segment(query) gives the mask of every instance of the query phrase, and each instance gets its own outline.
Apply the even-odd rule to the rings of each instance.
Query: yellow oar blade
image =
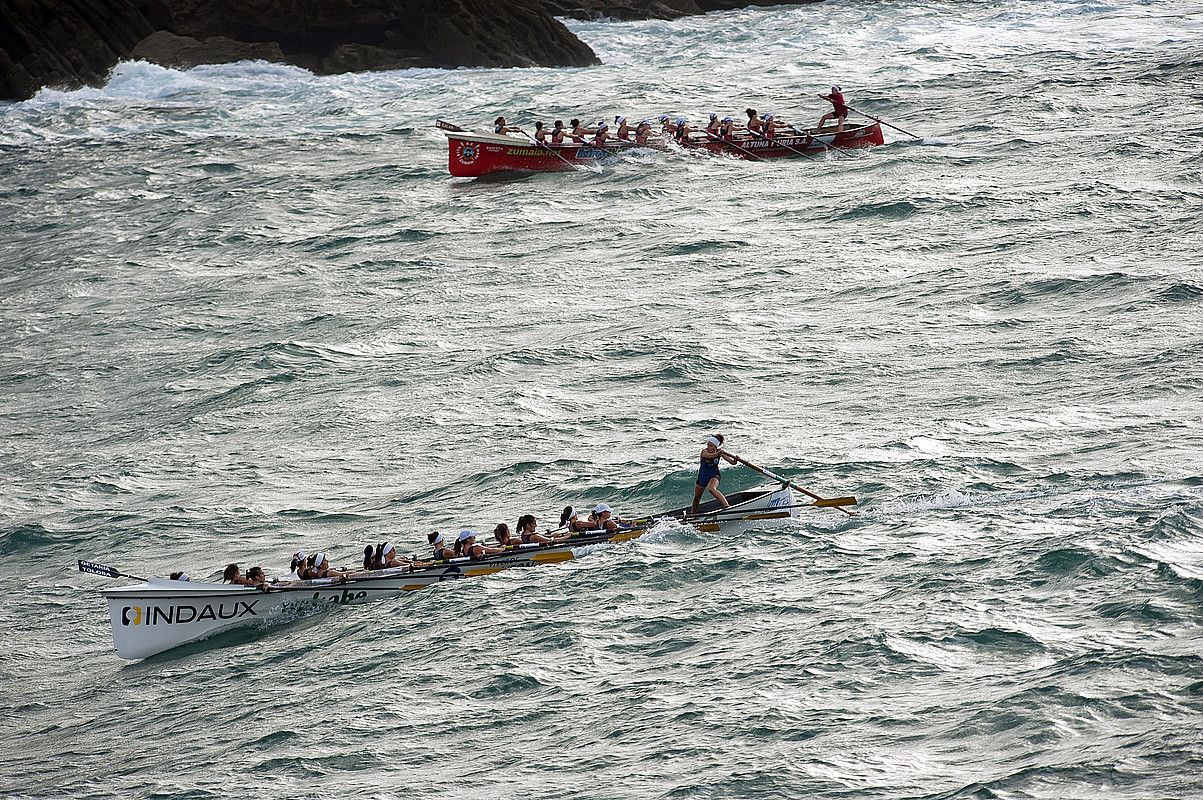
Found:
[[[838,507],[852,505],[857,505],[857,501],[855,497],[848,496],[843,497],[820,499],[811,504],[816,507]]]

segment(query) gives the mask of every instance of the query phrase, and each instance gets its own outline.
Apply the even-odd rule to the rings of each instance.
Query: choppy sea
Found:
[[[181,71],[125,62],[103,88],[55,91],[0,108],[0,725],[0,796],[27,798],[1193,798],[1203,796],[1203,20],[1197,2],[841,2],[646,22],[569,22],[605,63],[575,70],[420,70],[321,77],[293,68],[251,62]],[[861,516],[809,512],[795,525],[722,536],[676,526],[560,564],[482,578],[217,639],[130,664],[114,656],[101,589],[115,583],[74,571],[80,557],[138,574],[216,576],[230,560],[281,574],[293,549],[324,549],[346,564],[385,537],[415,552],[430,529],[481,528],[605,500],[627,515],[687,504],[703,436],[722,431],[731,449],[824,494],[859,496]],[[833,81],[855,107],[895,124],[884,147],[812,163],[662,153],[589,171],[484,183],[450,178],[436,117],[479,128],[501,113],[528,127],[534,120],[762,110],[812,124]],[[746,468],[727,468],[724,489],[762,485]]]

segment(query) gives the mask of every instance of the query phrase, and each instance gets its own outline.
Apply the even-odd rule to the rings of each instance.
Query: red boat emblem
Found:
[[[479,154],[476,145],[469,143],[460,143],[457,149],[457,157],[461,163],[470,164],[474,162]]]

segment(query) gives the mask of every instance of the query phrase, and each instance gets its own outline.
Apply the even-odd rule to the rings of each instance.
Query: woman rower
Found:
[[[563,122],[560,120],[556,120],[553,125],[553,129],[551,133],[551,140],[552,144],[559,145],[563,143],[566,133]]]
[[[248,577],[243,577],[237,564],[231,563],[225,569],[223,575],[223,582],[234,585],[249,586],[257,586],[256,582]]]
[[[662,134],[667,137],[676,135],[677,126],[671,120],[669,114],[663,114],[658,118],[662,126]]]
[[[705,447],[701,452],[701,460],[690,513],[696,515],[700,501],[705,491],[709,491],[723,508],[728,508],[730,504],[722,493],[717,489],[721,478],[719,467],[720,460],[725,460],[732,464],[738,463],[738,457],[728,453],[722,449],[724,438],[722,434],[715,434],[707,437]]]
[[[705,130],[706,134],[712,139],[716,139],[720,136],[721,124],[717,113],[711,112],[709,115],[709,122]]]
[[[364,570],[378,570],[406,566],[411,566],[411,562],[398,557],[395,547],[391,542],[384,542],[375,546],[369,545],[364,548]]]
[[[582,144],[586,143],[586,136],[596,133],[596,131],[584,127],[579,119],[574,118],[570,122],[572,128],[571,135],[575,143]]]
[[[492,555],[504,552],[504,548],[484,546],[476,542],[478,535],[475,530],[462,530],[457,538],[454,552],[456,557],[466,556],[473,560],[480,560],[487,555]]]
[[[446,545],[443,535],[439,531],[435,531],[428,535],[428,542],[432,547],[434,560],[447,560],[455,556],[454,550]]]
[[[650,136],[652,125],[650,119],[643,119],[638,125],[635,130],[635,143],[641,145],[647,144]]]
[[[726,116],[722,119],[722,123],[720,129],[720,135],[723,140],[730,141],[735,138],[735,125],[734,118],[730,116]]]
[[[597,530],[596,524],[592,521],[587,521],[579,519],[575,510],[572,506],[567,506],[563,511],[560,518],[560,528],[567,528],[569,536],[580,533],[585,533]]]
[[[511,532],[507,523],[499,523],[494,529],[494,536],[499,545],[504,548],[516,547],[520,542]]]
[[[745,113],[748,115],[747,129],[750,134],[757,135],[761,134],[763,129],[763,123],[756,110],[752,108],[748,108]]]
[[[506,135],[511,132],[525,133],[520,128],[512,126],[507,126],[506,121],[504,116],[498,116],[494,123],[495,134],[502,135]]]
[[[541,144],[546,144],[548,133],[544,128],[544,123],[541,121],[536,121],[535,128],[534,139]]]
[[[345,580],[347,574],[346,571],[333,568],[324,552],[319,552],[310,556],[306,561],[306,565],[301,576],[303,580],[309,580],[333,578],[341,578]]]
[[[690,143],[690,134],[694,131],[688,123],[685,117],[678,117],[675,121],[675,131],[674,135],[678,143],[685,144]]]
[[[561,541],[567,538],[569,534],[565,534],[559,537],[536,533],[537,523],[535,516],[531,514],[525,514],[520,517],[517,523],[517,534],[523,544],[546,544]]]
[[[612,533],[617,532],[620,527],[618,520],[613,518],[613,513],[612,509],[608,504],[603,502],[598,504],[594,509],[591,516],[597,530]]]
[[[616,115],[615,119],[615,123],[618,127],[615,134],[617,140],[624,141],[630,141],[630,136],[633,129],[628,123],[625,115]]]
[[[595,137],[594,135],[593,146],[598,147],[604,147],[608,137],[608,124],[604,120],[598,121]]]

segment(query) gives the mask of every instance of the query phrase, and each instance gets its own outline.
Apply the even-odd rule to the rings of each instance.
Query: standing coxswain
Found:
[[[821,129],[826,122],[832,119],[837,119],[836,133],[842,132],[845,121],[850,109],[848,107],[844,97],[838,85],[832,85],[830,95],[818,95],[821,99],[829,101],[833,104],[833,110],[822,116],[819,121],[817,127]]]
[[[729,503],[718,487],[721,477],[719,466],[721,460],[725,460],[732,464],[738,463],[738,457],[728,453],[722,449],[724,438],[722,434],[715,434],[707,437],[705,448],[701,450],[700,466],[694,490],[694,495],[691,507],[691,513],[696,515],[700,501],[705,491],[709,491],[723,508],[729,508]]]

